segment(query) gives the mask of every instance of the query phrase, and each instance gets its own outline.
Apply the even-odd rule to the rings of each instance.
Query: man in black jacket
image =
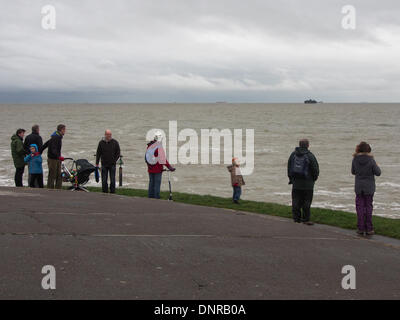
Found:
[[[47,188],[52,189],[56,188],[57,189],[61,189],[62,185],[61,172],[61,162],[65,159],[61,156],[62,140],[64,135],[66,131],[66,126],[62,124],[57,126],[57,130],[52,134],[50,139],[44,144],[42,148],[42,153],[48,147],[48,175]]]
[[[96,166],[99,167],[99,161],[101,160],[102,193],[108,193],[108,175],[110,175],[110,193],[115,193],[115,181],[116,167],[116,163],[120,156],[120,148],[119,144],[116,140],[112,138],[112,134],[110,130],[106,130],[104,138],[99,142],[96,154]]]
[[[299,223],[302,222],[308,225],[314,225],[310,220],[310,209],[313,197],[313,193],[315,181],[318,179],[319,173],[319,166],[316,157],[308,150],[309,146],[309,142],[306,138],[299,141],[299,145],[290,156],[288,162],[288,170],[289,184],[293,184],[292,193],[292,212],[294,221]]]
[[[39,125],[35,124],[36,125],[32,126],[32,133],[28,135],[25,139],[24,143],[24,147],[27,153],[29,154],[30,152],[30,146],[31,144],[35,144],[38,146],[38,150],[41,154],[43,145],[42,137],[39,134]],[[29,184],[30,186],[30,182],[31,176],[29,173]]]
[[[42,151],[41,150],[43,146],[43,142],[42,138],[39,134],[40,127],[36,124],[37,125],[32,126],[32,133],[27,136],[26,137],[24,143],[24,147],[27,153],[30,153],[30,145],[32,144],[36,144],[38,147],[38,151]]]

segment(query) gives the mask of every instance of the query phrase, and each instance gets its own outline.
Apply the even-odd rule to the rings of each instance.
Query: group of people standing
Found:
[[[38,125],[32,126],[32,133],[26,137],[24,142],[25,129],[19,129],[11,138],[11,149],[15,167],[15,184],[18,188],[23,186],[23,177],[25,165],[29,165],[29,186],[43,188],[42,152],[48,148],[48,174],[47,187],[51,189],[60,189],[62,185],[61,174],[61,162],[65,159],[61,156],[62,140],[66,130],[66,125],[60,124],[47,142],[43,144]],[[292,214],[294,222],[312,225],[310,208],[312,203],[315,183],[319,176],[319,165],[317,159],[309,149],[309,143],[308,139],[302,139],[289,157],[287,165],[287,173],[292,189]],[[375,189],[375,176],[381,176],[381,170],[374,159],[370,145],[364,141],[356,146],[352,163],[351,172],[355,177],[355,186],[357,219],[357,234],[362,235],[373,235],[374,231],[372,222],[373,200]],[[156,132],[153,140],[148,143],[145,157],[148,169],[149,180],[148,193],[149,198],[160,198],[160,188],[164,166],[171,171],[175,171],[166,158],[162,145],[162,132]],[[118,141],[112,138],[111,130],[106,130],[104,137],[99,143],[96,154],[96,168],[101,163],[102,191],[108,194],[108,177],[110,177],[110,193],[115,193],[116,162],[120,157],[120,147]],[[232,158],[232,165],[227,167],[231,177],[231,182],[233,190],[233,195],[232,199],[235,204],[239,204],[242,188],[245,183],[240,170],[240,164],[238,158]]]
[[[14,164],[16,170],[14,180],[17,187],[23,187],[23,175],[25,170],[25,166],[28,165],[29,177],[29,187],[35,187],[44,188],[43,179],[42,153],[48,148],[47,157],[48,171],[47,188],[52,189],[61,189],[62,185],[61,164],[64,159],[61,154],[62,148],[62,140],[66,132],[66,126],[60,123],[51,136],[49,140],[44,143],[40,134],[40,126],[35,124],[32,128],[32,133],[24,139],[26,130],[19,128],[11,138],[11,151]],[[110,192],[115,194],[115,181],[116,163],[120,156],[120,150],[119,143],[112,138],[112,134],[110,130],[106,130],[104,138],[99,142],[96,155],[96,166],[99,167],[99,162],[102,162],[101,174],[102,178],[102,188],[103,192],[108,192],[108,176],[110,176]]]
[[[26,130],[19,128],[11,138],[11,151],[15,169],[15,176],[14,178],[16,187],[23,187],[23,175],[25,170],[25,166],[28,165],[29,175],[29,187],[44,188],[43,179],[42,154],[47,147],[48,151],[47,155],[48,171],[47,189],[61,189],[62,185],[61,168],[61,164],[64,159],[61,154],[62,146],[62,140],[66,132],[66,125],[60,124],[47,142],[43,144],[39,125],[32,126],[32,133],[24,139]],[[103,137],[98,144],[96,155],[96,167],[101,166],[102,191],[105,193],[115,193],[116,185],[116,164],[121,155],[121,151],[118,141],[112,138],[112,132],[107,129]],[[148,195],[151,198],[160,198],[160,192],[162,173],[164,170],[164,165],[171,171],[176,170],[168,162],[166,157],[162,157],[165,153],[158,155],[158,149],[155,149],[154,156],[158,159],[164,158],[164,161],[160,160],[152,164],[148,163],[149,184]],[[161,144],[162,140],[162,135],[159,131],[148,145],[147,149],[156,143]],[[110,182],[108,185],[108,178],[110,178]]]
[[[48,156],[47,160],[48,164],[48,172],[47,187],[51,189],[57,188],[60,189],[62,184],[61,175],[61,161],[64,159],[61,157],[62,139],[66,131],[66,125],[60,124],[51,136],[49,140],[44,143],[40,134],[40,129],[39,125],[34,125],[32,128],[32,133],[27,136],[24,142],[24,138],[26,130],[22,129],[18,129],[15,134],[11,137],[11,150],[12,156],[16,170],[14,180],[17,187],[23,187],[23,176],[25,169],[25,165],[28,165],[29,175],[28,183],[30,187],[36,187],[43,188],[43,179],[42,154],[45,149],[48,149]]]
[[[309,150],[309,141],[306,139],[301,139],[299,145],[291,154],[288,160],[287,171],[289,182],[292,186],[292,215],[295,223],[303,223],[307,225],[314,225],[310,219],[311,213],[310,209],[312,203],[315,183],[319,176],[319,165],[317,160],[313,153]],[[371,152],[371,146],[365,142],[361,142],[356,147],[352,162],[351,172],[355,177],[355,185],[354,189],[356,196],[355,200],[356,204],[357,220],[357,234],[370,236],[374,234],[374,230],[372,221],[373,205],[373,199],[376,187],[375,184],[375,176],[381,176],[381,170],[377,164]],[[231,175],[231,182],[233,190],[233,202],[238,205],[241,193],[241,187],[245,184],[239,168],[239,163],[237,158],[232,158],[232,165],[227,167]]]

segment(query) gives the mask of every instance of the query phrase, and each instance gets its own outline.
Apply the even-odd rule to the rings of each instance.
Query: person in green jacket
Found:
[[[309,142],[306,138],[299,141],[299,147],[296,147],[294,152],[290,156],[288,162],[288,170],[289,184],[293,184],[292,191],[292,211],[294,222],[302,223],[309,225],[314,225],[310,220],[310,209],[313,197],[313,193],[315,181],[318,179],[319,173],[319,166],[316,157],[308,150],[309,146]]]
[[[11,150],[12,156],[16,170],[15,175],[15,183],[16,187],[23,187],[23,177],[25,165],[24,158],[26,154],[25,148],[24,147],[23,142],[25,131],[24,129],[18,129],[15,134],[11,137]]]

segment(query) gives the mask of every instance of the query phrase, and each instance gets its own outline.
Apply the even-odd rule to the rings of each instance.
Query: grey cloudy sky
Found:
[[[253,102],[288,102],[301,101],[309,97],[332,102],[359,102],[363,101],[394,102],[400,101],[400,22],[400,4],[394,0],[379,1],[362,0],[356,1],[286,0],[282,1],[254,0],[157,0],[153,1],[47,0],[0,0],[0,102],[211,102],[219,100]],[[41,26],[41,7],[49,3],[56,8],[57,18],[56,30],[43,30]],[[348,3],[356,8],[357,22],[355,31],[342,29],[342,7]]]

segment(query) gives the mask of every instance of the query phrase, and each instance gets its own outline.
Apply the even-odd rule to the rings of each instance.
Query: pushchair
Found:
[[[61,164],[61,176],[63,182],[69,182],[73,185],[68,190],[77,191],[82,191],[89,192],[84,186],[89,180],[91,174],[98,169],[93,165],[86,159],[81,159],[75,160],[71,158],[64,158],[64,160]],[[64,162],[69,161],[73,163],[69,166]]]

